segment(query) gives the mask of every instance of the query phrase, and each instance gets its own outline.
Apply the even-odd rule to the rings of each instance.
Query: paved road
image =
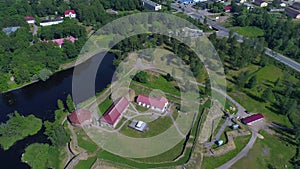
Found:
[[[228,169],[239,160],[245,156],[246,156],[249,151],[253,146],[257,138],[257,134],[256,131],[252,131],[252,136],[249,142],[248,143],[241,152],[238,153],[237,156],[236,156],[232,159],[221,166],[216,169]]]
[[[265,48],[265,54],[273,58],[299,72],[300,72],[300,63],[294,61],[268,48]],[[179,8],[179,5],[175,3],[174,3],[170,6],[173,8],[178,10],[179,11],[183,12],[189,16],[193,18],[197,19],[201,22],[204,22],[204,19],[206,15],[207,14],[203,13],[203,10],[197,10],[189,6],[182,6],[182,8]],[[221,36],[228,37],[229,35],[229,29],[225,27],[220,25],[213,21],[209,19],[207,19],[207,24],[208,24],[213,28],[219,30],[219,32],[218,32]],[[240,42],[242,42],[244,38],[244,37],[236,33],[233,34],[238,38],[239,43]]]

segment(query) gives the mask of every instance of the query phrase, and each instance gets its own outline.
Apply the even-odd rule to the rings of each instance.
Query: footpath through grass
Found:
[[[202,164],[202,168],[207,169],[214,169],[220,166],[230,160],[238,154],[247,144],[251,137],[251,135],[247,135],[249,136],[243,136],[235,138],[234,140],[236,147],[237,148],[223,155],[216,157],[205,157]]]
[[[286,168],[292,168],[292,167],[289,161],[296,153],[296,146],[292,145],[285,141],[281,140],[282,139],[275,135],[270,135],[267,133],[262,131],[261,133],[264,137],[264,139],[257,139],[255,143],[253,148],[249,151],[248,155],[240,160],[235,164],[232,167],[232,169],[236,169],[257,168],[266,168],[270,167],[270,165],[274,167],[275,168],[281,169]],[[287,167],[284,166],[286,165]]]
[[[92,166],[95,162],[97,158],[95,157],[91,157],[86,160],[80,160],[78,164],[76,165],[74,169],[88,169],[92,167]]]

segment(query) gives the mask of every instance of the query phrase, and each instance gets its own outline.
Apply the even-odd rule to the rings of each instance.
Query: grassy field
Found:
[[[204,158],[202,166],[202,168],[207,169],[213,169],[220,166],[234,157],[244,148],[250,139],[251,135],[247,136],[244,136],[235,138],[234,141],[236,145],[236,149],[225,154],[217,157],[210,157]]]
[[[98,106],[100,111],[99,114],[101,116],[104,114],[113,103],[108,96],[103,102],[98,105],[100,106]]]
[[[150,78],[148,82],[149,83],[144,83],[143,85],[150,88],[154,89],[158,89],[164,92],[176,95],[176,96],[180,96],[180,89],[179,91],[175,82],[168,82],[163,76],[159,75],[152,75],[154,76],[149,76]]]
[[[248,155],[240,160],[234,165],[233,164],[232,169],[238,169],[259,168],[266,168],[270,167],[267,165],[271,165],[274,167],[278,169],[288,168],[292,168],[289,162],[289,160],[293,157],[296,152],[296,147],[284,141],[283,141],[278,137],[274,135],[270,135],[265,132],[261,132],[264,137],[264,139],[258,139],[255,143],[253,148],[249,151]],[[287,167],[284,166],[287,165]]]
[[[77,135],[77,137],[78,145],[82,148],[86,150],[87,150],[88,153],[92,153],[96,151],[98,148],[97,144],[92,141],[89,137],[82,129],[76,128],[74,129]]]
[[[173,123],[170,117],[168,116],[164,117],[161,117],[153,121],[148,123],[148,128],[150,129],[144,132],[140,132],[129,127],[128,126],[131,121],[127,122],[127,124],[121,129],[120,133],[121,133],[130,137],[139,138],[143,138],[152,137],[157,135],[165,131],[173,125]],[[175,121],[178,115],[177,111],[176,110],[173,114]]]
[[[92,167],[92,166],[95,162],[97,158],[95,157],[91,157],[86,160],[80,160],[78,164],[76,165],[74,169],[87,169]]]
[[[233,77],[238,75],[239,72],[249,71],[249,80],[252,76],[256,75],[257,79],[257,83],[256,88],[252,89],[248,89],[246,88],[242,90],[238,89],[235,89],[234,92],[229,92],[230,95],[248,110],[251,112],[265,114],[267,121],[271,122],[275,122],[290,127],[292,126],[290,122],[286,116],[279,114],[272,109],[272,104],[268,102],[262,102],[260,99],[261,94],[266,88],[274,86],[274,82],[279,78],[282,80],[284,79],[290,82],[297,82],[296,78],[292,76],[289,76],[285,73],[279,68],[273,65],[269,65],[262,68],[254,65],[251,65],[246,68],[242,69],[239,71],[232,71],[228,74],[230,75],[229,79],[233,79]],[[234,84],[230,82],[228,84],[229,87],[234,88]]]
[[[233,31],[236,32],[241,35],[247,37],[257,37],[262,36],[264,35],[264,31],[261,29],[257,27],[253,26],[249,26],[245,27],[235,27],[229,28]]]

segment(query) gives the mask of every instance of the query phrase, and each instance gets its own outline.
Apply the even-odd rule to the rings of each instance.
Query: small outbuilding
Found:
[[[258,113],[259,114],[254,114],[250,116],[246,117],[242,119],[241,118],[242,123],[246,124],[247,125],[252,125],[254,123],[259,121],[263,119],[264,117],[262,114]]]
[[[224,141],[223,140],[219,140],[215,142],[217,143],[216,144],[219,146],[223,145]]]
[[[146,123],[142,121],[133,120],[129,125],[129,127],[138,131],[143,132],[147,129],[147,123]]]
[[[237,124],[235,124],[230,127],[234,130],[237,130],[239,127],[239,125]]]

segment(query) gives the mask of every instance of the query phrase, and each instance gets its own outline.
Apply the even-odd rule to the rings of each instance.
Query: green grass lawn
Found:
[[[146,158],[143,160],[147,160],[151,161],[156,160],[161,160],[159,161],[154,161],[158,164],[153,163],[141,162],[137,161],[137,159],[134,160],[132,159],[125,158],[118,156],[106,151],[102,151],[98,154],[98,158],[107,160],[112,161],[115,163],[125,164],[136,168],[143,169],[161,167],[167,167],[181,165],[187,162],[187,161],[189,157],[189,153],[191,152],[191,148],[187,148],[184,154],[183,158],[175,162],[165,162],[162,160],[167,159],[171,159],[174,157],[178,157],[176,156],[180,154],[169,154],[172,153],[179,152],[179,149],[177,148],[182,148],[182,144],[180,143],[173,148],[165,153],[162,154],[154,157]]]
[[[236,149],[233,150],[223,155],[216,157],[208,157],[204,158],[202,165],[202,168],[207,169],[213,169],[220,166],[230,160],[238,154],[246,145],[250,139],[251,135],[247,136],[243,136],[235,138],[234,141],[236,145]]]
[[[82,148],[86,150],[90,153],[91,153],[95,152],[98,148],[98,145],[91,140],[87,134],[86,136],[86,133],[81,129],[78,128],[74,129],[74,130],[77,135],[77,137],[78,145]]]
[[[102,116],[104,114],[113,103],[108,96],[102,103],[100,103],[98,107],[99,107],[99,112],[100,110],[99,115]]]
[[[246,37],[257,37],[262,36],[264,35],[264,31],[263,30],[259,28],[254,26],[240,27],[236,26],[238,27],[232,27],[231,30],[238,33],[239,34]]]
[[[142,85],[143,85],[150,88],[154,89],[158,89],[164,92],[176,95],[176,96],[180,96],[180,89],[179,91],[176,87],[176,83],[174,82],[168,82],[163,76],[159,75],[155,75],[151,76],[148,77],[150,77],[147,83],[142,83]]]
[[[157,135],[165,131],[173,125],[173,123],[170,117],[168,116],[164,116],[166,117],[160,117],[157,119],[153,121],[148,123],[148,130],[144,132],[140,132],[129,127],[128,126],[131,121],[127,122],[127,124],[121,129],[120,133],[121,133],[130,137],[139,138],[143,138],[152,137]],[[174,119],[176,120],[178,113],[175,111],[173,114]]]
[[[75,169],[87,169],[92,167],[92,166],[95,162],[97,158],[95,157],[91,157],[86,160],[80,160],[79,162],[75,167]]]
[[[264,137],[264,139],[258,139],[255,143],[253,148],[249,151],[248,155],[240,160],[235,164],[232,167],[232,169],[238,169],[259,168],[268,168],[269,163],[270,164],[274,167],[278,169],[288,168],[292,168],[292,167],[289,161],[295,154],[296,152],[296,147],[290,144],[285,141],[283,141],[278,137],[274,135],[270,135],[265,132],[261,132]],[[284,166],[287,165],[287,167]]]

